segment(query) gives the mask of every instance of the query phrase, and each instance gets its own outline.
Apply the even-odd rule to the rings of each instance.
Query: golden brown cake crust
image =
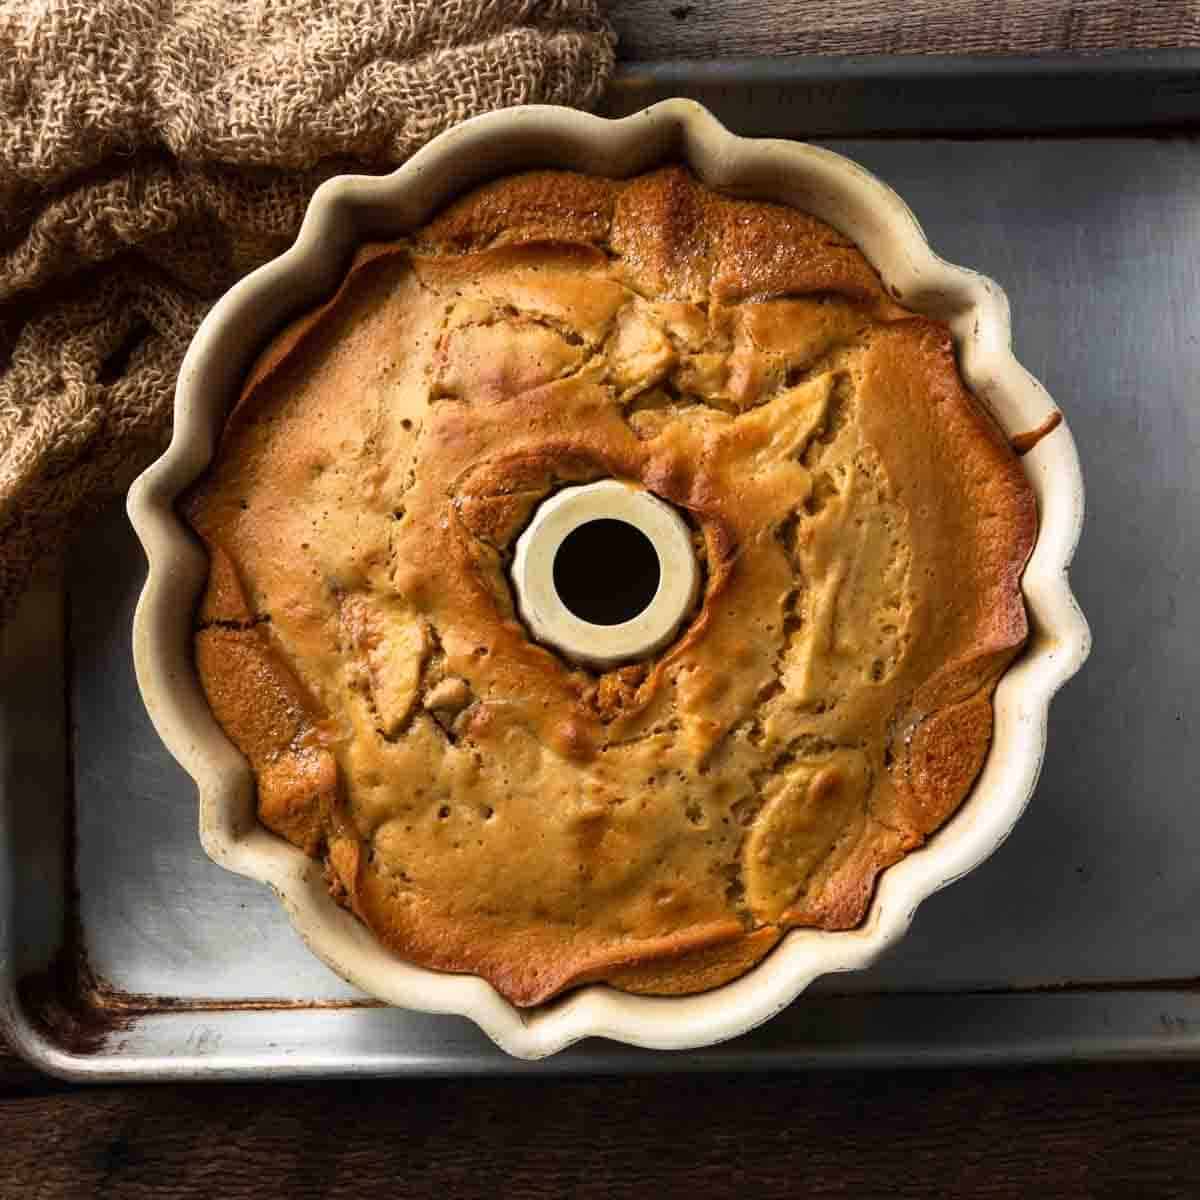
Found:
[[[786,207],[724,198],[675,167],[623,182],[537,171],[477,189],[406,241],[363,248],[336,297],[280,334],[255,365],[210,470],[183,506],[211,553],[211,578],[197,615],[196,663],[216,716],[255,769],[263,823],[325,861],[332,892],[402,957],[438,969],[479,973],[517,1004],[533,1004],[587,980],[667,995],[710,988],[749,969],[794,925],[844,930],[862,921],[879,872],[919,845],[958,808],[990,745],[993,685],[1027,636],[1019,578],[1037,531],[1033,493],[1002,435],[960,382],[948,329],[893,304],[858,249],[830,227]],[[531,642],[516,615],[506,573],[515,540],[539,503],[561,485],[608,477],[633,481],[672,503],[691,521],[706,577],[702,601],[675,644],[652,660],[595,675]]]

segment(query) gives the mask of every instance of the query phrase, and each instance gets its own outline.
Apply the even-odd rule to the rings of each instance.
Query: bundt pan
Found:
[[[937,258],[903,200],[855,163],[817,146],[733,136],[697,103],[673,99],[617,121],[552,107],[513,108],[471,120],[440,136],[390,176],[334,178],[318,188],[294,246],[232,288],[205,319],[186,356],[177,382],[173,440],[165,453],[129,491],[128,511],[149,559],[149,574],[135,615],[133,643],[138,681],[152,720],[168,748],[198,784],[200,837],[216,863],[272,886],[310,948],[337,973],[370,995],[406,1009],[466,1015],[510,1055],[541,1058],[591,1035],[662,1049],[693,1048],[736,1037],[781,1011],[819,975],[864,968],[904,934],[922,900],[983,862],[1006,838],[1033,793],[1044,755],[1049,700],[1085,661],[1091,639],[1066,577],[1083,521],[1083,488],[1076,447],[1064,422],[1022,459],[1039,504],[1039,534],[1022,582],[1032,628],[1029,643],[996,688],[994,736],[984,768],[958,813],[920,849],[883,873],[865,921],[850,932],[794,930],[759,965],[733,982],[699,995],[655,998],[590,984],[535,1009],[518,1010],[480,978],[434,972],[399,960],[329,896],[319,864],[257,823],[252,772],[211,715],[192,659],[192,616],[207,573],[207,558],[174,511],[177,498],[209,466],[223,422],[258,351],[286,322],[333,293],[360,242],[399,236],[423,224],[435,210],[478,182],[523,169],[550,167],[620,178],[681,160],[706,184],[731,194],[786,203],[825,220],[856,242],[902,305],[950,323],[964,379],[1010,437],[1058,418],[1048,394],[1012,357],[1007,300],[993,281]]]

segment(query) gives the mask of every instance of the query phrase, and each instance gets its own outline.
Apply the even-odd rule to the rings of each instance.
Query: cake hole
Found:
[[[612,518],[602,518],[583,523],[569,533],[558,548],[553,565],[554,586],[565,607],[579,619],[596,625],[611,626],[632,620],[649,606],[658,591],[661,569],[655,546],[640,529],[625,521]]]

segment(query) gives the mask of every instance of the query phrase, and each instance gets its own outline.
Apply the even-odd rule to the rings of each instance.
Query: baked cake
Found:
[[[533,1005],[586,980],[662,995],[706,989],[745,972],[794,926],[844,931],[863,921],[879,873],[925,841],[960,806],[989,750],[993,686],[1027,636],[1019,579],[1036,534],[1035,499],[1012,449],[960,379],[948,328],[898,306],[856,246],[828,225],[788,207],[726,198],[673,167],[621,182],[557,172],[524,173],[478,188],[406,240],[362,247],[335,298],[281,332],[257,361],[226,424],[213,465],[185,500],[185,514],[211,553],[211,575],[196,616],[195,660],[215,716],[254,769],[261,822],[323,863],[331,893],[406,961],[481,976],[517,1005]],[[518,616],[507,572],[516,540],[540,503],[562,485],[623,479],[669,502],[690,523],[704,572],[702,597],[674,643],[651,659],[593,673],[532,641]]]

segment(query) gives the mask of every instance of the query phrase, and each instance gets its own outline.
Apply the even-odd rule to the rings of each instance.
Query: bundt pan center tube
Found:
[[[511,575],[516,605],[532,636],[574,660],[600,669],[645,659],[669,644],[694,606],[701,581],[688,525],[672,508],[651,493],[614,479],[564,488],[544,501],[517,542]]]
[[[334,178],[317,190],[296,243],[288,252],[236,285],[214,308],[189,349],[177,384],[174,438],[169,449],[131,488],[128,510],[149,558],[150,570],[135,618],[134,649],[139,683],[150,714],[169,749],[198,782],[202,843],[215,862],[273,886],[309,947],[339,974],[368,993],[401,1007],[469,1016],[502,1048],[519,1057],[540,1058],[589,1035],[662,1049],[708,1045],[743,1033],[780,1010],[820,974],[864,967],[905,932],[920,901],[983,861],[1006,837],[1032,793],[1042,761],[1049,699],[1086,659],[1090,639],[1065,577],[1082,523],[1083,492],[1077,456],[1069,431],[1048,396],[1011,355],[1006,298],[995,284],[970,271],[944,263],[932,253],[909,209],[886,186],[846,159],[814,146],[734,137],[694,102],[669,101],[615,122],[567,110],[537,107],[507,110],[469,121],[432,142],[401,169],[386,178]],[[252,368],[266,343],[297,317],[325,303],[344,286],[353,259],[356,279],[378,279],[389,297],[397,295],[386,250],[371,245],[417,234],[438,211],[479,183],[528,170],[548,168],[582,173],[597,180],[627,180],[670,164],[682,164],[699,183],[675,185],[702,205],[731,248],[751,225],[758,208],[741,200],[783,203],[835,229],[830,252],[853,265],[859,247],[869,267],[855,268],[852,302],[808,284],[810,300],[771,300],[770,271],[789,271],[787,246],[765,246],[761,237],[744,251],[765,279],[762,303],[750,292],[744,314],[656,299],[642,274],[627,287],[611,274],[619,268],[574,249],[529,251],[539,256],[532,264],[521,245],[483,244],[477,256],[484,275],[454,283],[455,262],[473,248],[454,245],[444,223],[422,234],[433,248],[406,249],[428,294],[453,296],[438,345],[440,420],[449,448],[439,461],[449,465],[455,453],[465,456],[457,475],[447,477],[463,532],[452,545],[469,546],[470,570],[447,560],[447,568],[483,582],[470,604],[511,606],[511,620],[529,648],[519,652],[562,683],[564,697],[583,686],[616,756],[629,753],[618,736],[624,722],[634,729],[637,704],[650,704],[652,689],[674,663],[698,697],[704,681],[687,658],[715,630],[726,629],[720,688],[711,702],[719,707],[756,679],[754,662],[767,642],[747,635],[743,651],[733,634],[736,600],[748,579],[784,581],[788,562],[809,573],[838,547],[857,537],[855,553],[828,571],[877,577],[870,585],[844,587],[841,602],[826,578],[793,592],[789,627],[765,629],[765,638],[812,637],[831,611],[879,587],[906,613],[920,601],[920,581],[912,565],[930,518],[917,525],[896,497],[906,485],[895,459],[879,459],[874,442],[848,443],[847,402],[838,380],[850,379],[860,395],[873,395],[872,355],[886,352],[899,362],[911,344],[940,362],[936,321],[946,323],[954,342],[944,402],[952,412],[966,394],[954,378],[953,356],[967,385],[994,420],[980,442],[1006,482],[997,512],[978,510],[982,521],[1026,511],[1021,495],[1029,495],[1029,524],[1021,516],[1012,528],[1027,528],[1032,548],[1020,585],[1031,632],[1027,644],[998,681],[990,706],[968,698],[972,723],[993,717],[987,756],[966,798],[940,829],[936,813],[929,818],[930,835],[913,840],[907,851],[884,851],[874,892],[862,893],[863,918],[848,899],[842,908],[801,910],[777,899],[779,845],[790,856],[808,854],[813,832],[801,821],[774,817],[784,802],[768,804],[776,841],[768,844],[751,824],[747,832],[710,830],[711,810],[685,806],[697,854],[719,862],[721,838],[758,851],[747,891],[729,889],[695,902],[717,914],[720,900],[764,933],[778,928],[768,942],[748,940],[744,974],[697,994],[655,995],[654,975],[639,966],[624,983],[618,970],[590,977],[611,979],[617,986],[587,982],[586,963],[559,977],[554,961],[546,968],[500,964],[484,945],[477,975],[420,966],[393,953],[355,914],[387,913],[393,941],[408,945],[414,938],[396,898],[412,894],[406,872],[392,875],[392,899],[372,910],[372,895],[354,893],[356,875],[331,851],[323,865],[300,848],[305,839],[290,829],[287,841],[258,822],[255,773],[220,727],[245,729],[227,715],[245,705],[246,686],[233,701],[215,694],[210,673],[207,698],[200,676],[209,644],[211,661],[228,661],[235,643],[252,656],[276,613],[258,610],[250,601],[274,603],[280,598],[258,580],[255,596],[229,599],[238,590],[214,549],[212,581],[209,559],[179,517],[182,510],[211,548],[236,543],[238,531],[253,528],[261,504],[226,511],[237,496],[224,465],[206,475],[220,444],[223,464],[232,438],[256,436],[252,411],[226,423],[246,388],[272,387],[271,366]],[[588,412],[588,386],[622,401],[603,410],[603,453],[571,457],[559,445],[550,478],[541,467],[509,464],[500,486],[489,483],[485,466],[469,460],[471,440],[489,427],[456,392],[463,378],[473,378],[501,413],[515,368],[502,357],[513,336],[503,328],[512,308],[528,302],[547,275],[564,280],[587,277],[573,314],[601,311],[609,294],[633,320],[606,326],[600,355],[574,317],[571,330],[544,309],[521,329],[531,346],[519,363],[521,370],[561,371],[562,384],[530,380],[529,386],[567,388],[579,413]],[[454,712],[476,712],[470,697],[504,665],[468,657],[446,631],[458,618],[447,609],[432,645],[419,622],[409,643],[421,664],[436,660],[445,677],[421,682],[425,715],[413,716],[409,691],[383,694],[368,676],[354,684],[354,704],[366,703],[380,735],[379,754],[394,754],[399,735],[418,719],[440,762],[459,761],[464,728],[438,706],[444,698]],[[387,511],[387,534],[402,566],[390,565],[399,598],[423,595],[430,589],[403,574],[413,546],[440,553],[433,479],[423,493],[420,472],[410,497]],[[901,685],[906,654],[903,623],[871,613],[850,616],[874,639],[852,695],[874,696]],[[817,358],[789,360],[790,348],[770,351],[777,304],[800,304],[810,325],[820,304],[819,328],[866,349],[850,360],[830,341],[825,370],[816,369]],[[835,766],[832,800],[868,794],[880,775],[870,752],[808,736],[788,741],[788,755],[811,753]],[[777,707],[820,687],[812,668],[797,662],[784,687],[760,688],[754,701],[767,713],[736,733],[749,763],[778,735]],[[380,644],[371,596],[339,578],[320,592],[320,602],[334,604],[343,646],[361,647],[369,663],[371,648]],[[623,601],[610,609],[566,568],[604,545],[613,566],[619,553],[627,569],[619,581]],[[712,789],[720,784],[719,748],[728,745],[730,731],[684,721],[684,730]],[[558,723],[546,734],[555,754],[587,760],[591,725]],[[337,497],[337,470],[315,459],[286,466],[307,472],[305,487],[329,487]],[[762,541],[747,542],[755,517],[789,496],[805,510],[789,523],[783,508],[766,522]],[[1002,441],[1041,428],[1052,429],[1016,465]],[[516,746],[534,716],[505,718],[499,700],[488,701],[496,729],[512,728]],[[800,763],[791,777],[815,796],[827,774]],[[678,887],[658,887],[655,902],[668,914],[690,886],[685,878]],[[442,962],[450,930],[415,957],[432,964]],[[277,763],[255,764],[260,793],[266,778],[279,798]],[[711,404],[687,405],[678,385],[685,369],[688,389],[711,396]],[[451,809],[431,811],[428,838],[442,837]],[[296,631],[281,607],[270,636],[285,641]],[[391,842],[377,831],[374,845],[396,871],[388,846],[405,844],[396,829]],[[698,320],[724,355],[718,385],[713,347],[691,329]],[[317,530],[313,544],[314,560],[338,539]],[[572,864],[559,856],[547,860],[550,882]],[[526,787],[536,788],[543,759],[534,755]],[[323,761],[316,741],[305,743],[304,763]],[[951,629],[962,604],[952,598],[942,625]],[[996,642],[997,664],[1007,664],[1011,640]],[[705,480],[738,479],[725,490],[706,491]],[[513,447],[522,445],[520,425],[505,428]],[[995,546],[1006,534],[998,526],[980,545]],[[518,894],[535,894],[541,880],[527,879]],[[656,909],[642,924],[655,929],[665,920]],[[696,969],[696,980],[729,978],[727,963],[722,977]],[[886,822],[873,837],[875,848],[887,842]],[[835,644],[825,658],[846,670]],[[639,794],[659,803],[667,791],[644,790]],[[644,272],[648,260],[633,254],[626,261]],[[290,543],[281,521],[278,545],[284,552]],[[487,288],[507,288],[500,306]],[[695,471],[670,468],[670,462],[698,464]],[[648,386],[646,372],[656,371],[662,385]],[[562,992],[557,978],[584,985]],[[976,460],[969,455],[954,468],[962,473]],[[993,582],[998,604],[1006,583],[999,578]],[[487,203],[480,201],[474,209],[477,224]],[[935,754],[925,733],[922,754]],[[663,727],[663,747],[676,735]],[[446,345],[466,347],[458,359]],[[481,811],[479,821],[506,814]],[[659,990],[680,991],[677,979]],[[717,598],[727,597],[726,610],[718,611]],[[634,910],[615,908],[622,921]],[[897,743],[906,754],[913,737]],[[875,330],[862,337],[863,320]],[[1035,543],[1031,507],[1036,499]],[[677,446],[674,460],[662,447]],[[703,851],[706,838],[718,848]]]

